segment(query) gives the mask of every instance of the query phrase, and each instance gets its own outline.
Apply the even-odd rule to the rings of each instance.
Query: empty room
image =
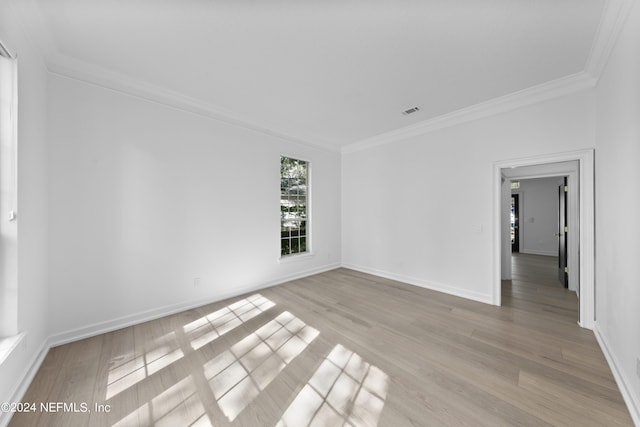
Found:
[[[439,0],[307,1],[135,0],[0,0],[0,426],[547,426],[640,426],[640,194],[635,187],[640,181],[640,8],[637,0]]]

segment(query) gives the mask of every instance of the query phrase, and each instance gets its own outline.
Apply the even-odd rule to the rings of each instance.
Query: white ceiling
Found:
[[[146,91],[204,106],[218,115],[333,150],[471,106],[585,71],[603,12],[605,0],[259,0],[31,0],[18,2],[29,27],[36,35],[54,71]],[[402,110],[418,105],[423,110],[410,116],[401,115]]]

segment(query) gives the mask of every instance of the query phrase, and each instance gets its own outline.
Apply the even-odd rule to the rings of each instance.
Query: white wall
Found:
[[[640,426],[640,378],[636,372],[636,361],[640,356],[640,226],[640,193],[638,186],[640,178],[640,5],[636,1],[597,88],[596,187],[596,297],[596,329],[614,361],[623,384],[621,388],[634,402],[635,422]]]
[[[50,222],[51,324],[54,342],[60,342],[198,303],[215,300],[339,265],[340,259],[340,153],[323,151],[299,145],[68,78],[52,75],[49,80],[50,186]],[[314,256],[279,264],[279,224],[280,154],[311,161],[312,172],[312,240]],[[194,278],[200,278],[199,287],[193,286]]]
[[[594,91],[586,91],[561,98],[408,139],[403,142],[343,154],[343,263],[350,267],[488,302],[492,301],[493,201],[493,162],[575,150],[594,146]]]
[[[18,178],[17,223],[18,244],[17,249],[18,332],[27,334],[19,346],[0,366],[0,402],[13,401],[16,397],[15,393],[44,346],[48,335],[48,315],[47,226],[47,188],[46,173],[47,169],[46,154],[46,71],[42,58],[23,33],[19,19],[7,2],[0,2],[0,38],[18,57],[18,136]],[[6,212],[0,212],[0,220],[6,221]],[[0,426],[8,419],[0,415]]]
[[[562,182],[562,178],[544,178],[520,180],[520,188],[511,192],[519,195],[520,207],[520,253],[554,256],[558,256],[558,238],[554,234],[558,234],[558,187]]]
[[[21,347],[0,366],[0,401],[10,401],[50,332],[62,340],[140,318],[140,313],[228,295],[336,265],[342,259],[345,265],[484,301],[492,300],[492,164],[501,160],[596,147],[597,233],[596,331],[612,361],[626,397],[632,399],[638,420],[640,380],[635,374],[636,358],[640,356],[640,263],[640,226],[634,219],[640,217],[640,194],[635,188],[640,179],[640,80],[640,9],[636,4],[596,91],[588,91],[434,132],[395,144],[343,155],[341,188],[340,155],[308,148],[58,76],[47,76],[43,62],[22,33],[21,26],[7,2],[0,2],[0,38],[19,55],[19,176],[18,223],[19,330],[28,334]],[[314,182],[313,213],[314,257],[278,264],[278,156],[283,153],[312,161]],[[233,204],[234,210],[223,209],[223,200]],[[199,288],[192,287],[194,277],[202,278]]]

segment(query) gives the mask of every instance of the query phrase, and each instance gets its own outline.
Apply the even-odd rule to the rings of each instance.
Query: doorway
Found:
[[[501,306],[502,279],[507,272],[511,276],[511,246],[509,228],[510,185],[504,185],[512,180],[508,175],[516,176],[521,173],[525,177],[559,176],[568,174],[570,187],[572,183],[572,177],[577,190],[575,211],[579,214],[577,220],[580,229],[575,234],[575,243],[569,236],[568,247],[573,247],[576,255],[573,260],[574,269],[577,274],[576,289],[580,296],[579,306],[580,316],[579,325],[590,329],[594,328],[594,309],[595,303],[594,282],[594,153],[592,149],[573,152],[502,161],[494,163],[494,228],[494,262],[493,303]],[[577,163],[577,172],[566,173],[565,161]],[[568,261],[570,272],[572,267],[572,259]]]
[[[522,178],[534,174],[548,174],[553,172],[539,167],[513,168],[505,173],[505,179],[518,174],[518,180],[511,179],[505,184],[510,187],[510,222],[511,246],[510,261],[511,277],[503,277],[502,288],[502,306],[525,310],[534,313],[554,313],[559,321],[574,323],[579,319],[579,300],[577,296],[576,271],[571,272],[572,287],[569,289],[567,242],[570,228],[572,233],[578,231],[577,218],[571,218],[569,196],[575,197],[576,189],[573,185],[569,193],[568,177],[555,175],[546,177]],[[576,162],[566,162],[566,171],[577,172],[578,166]],[[514,247],[516,235],[519,241],[518,248]],[[573,206],[577,206],[577,199]]]

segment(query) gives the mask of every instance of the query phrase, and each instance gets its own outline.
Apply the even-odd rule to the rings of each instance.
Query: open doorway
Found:
[[[510,212],[509,232],[511,241],[510,266],[510,275],[502,280],[502,304],[508,307],[516,307],[543,314],[554,313],[556,319],[576,323],[579,319],[579,302],[577,292],[579,281],[577,262],[577,252],[578,244],[569,245],[568,241],[579,234],[579,219],[576,211],[578,205],[577,194],[578,186],[576,178],[579,164],[575,161],[554,165],[554,170],[563,169],[572,176],[557,175],[547,167],[534,166],[511,169],[503,173],[507,181],[504,185],[510,188],[510,204],[506,207]],[[569,253],[575,266],[569,271]],[[540,177],[529,177],[532,175],[545,175]],[[572,186],[568,185],[571,178]]]
[[[576,188],[575,201],[568,200],[568,204],[572,204],[575,217],[572,222],[579,229],[572,234],[569,232],[566,242],[569,249],[567,265],[569,281],[567,286],[572,287],[580,297],[579,304],[579,323],[581,327],[593,328],[594,318],[594,232],[593,221],[594,217],[593,150],[583,151],[525,159],[516,159],[494,163],[494,248],[494,287],[493,300],[495,305],[502,305],[502,279],[512,279],[511,251],[512,245],[510,229],[511,201],[511,182],[518,179],[568,176],[568,186]],[[519,195],[520,229],[526,219],[521,212],[526,203]],[[521,254],[523,247],[522,232],[520,233],[519,250]],[[558,266],[554,265],[554,277],[558,279]],[[573,162],[573,169],[567,169],[567,162]]]

